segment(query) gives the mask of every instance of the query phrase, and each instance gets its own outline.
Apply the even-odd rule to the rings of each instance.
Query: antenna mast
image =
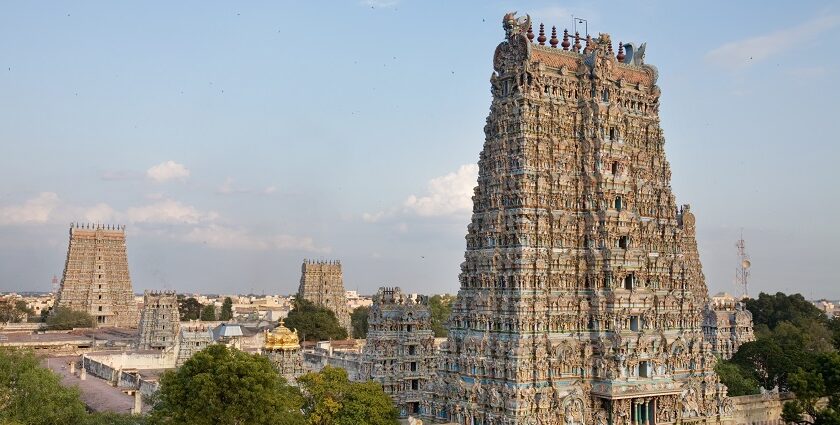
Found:
[[[57,294],[59,290],[60,285],[59,284],[59,280],[55,274],[52,278],[51,283],[52,292],[55,294]]]
[[[741,288],[742,292],[741,298],[744,299],[749,297],[748,292],[748,280],[750,273],[751,262],[747,253],[746,254],[745,242],[743,238],[743,230],[742,228],[740,239],[736,242],[736,247],[738,251],[738,256],[739,264],[736,270],[736,284]]]

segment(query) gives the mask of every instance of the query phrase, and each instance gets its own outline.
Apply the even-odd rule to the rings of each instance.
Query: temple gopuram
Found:
[[[75,224],[70,226],[70,237],[65,266],[56,302],[56,307],[86,312],[93,316],[96,326],[134,328],[138,327],[138,313],[128,269],[126,246],[125,227],[97,224]]]
[[[297,330],[293,331],[284,326],[282,319],[277,327],[272,331],[265,334],[265,342],[263,347],[263,351],[280,375],[286,379],[289,383],[294,384],[297,378],[305,373],[300,345]]]
[[[681,423],[730,423],[734,406],[714,371],[715,357],[701,329],[707,289],[695,241],[695,217],[688,205],[678,206],[670,185],[671,174],[659,120],[660,98],[656,68],[645,63],[645,44],[614,43],[608,33],[593,37],[532,26],[529,18],[510,13],[502,19],[506,38],[496,48],[490,82],[493,97],[485,127],[485,142],[479,158],[479,173],[460,277],[460,289],[450,317],[448,341],[444,344],[438,377],[429,386],[421,409],[426,419],[469,425],[509,424],[642,425]]]

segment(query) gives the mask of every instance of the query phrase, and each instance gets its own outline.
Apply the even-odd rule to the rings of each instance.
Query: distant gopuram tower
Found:
[[[144,304],[141,314],[139,325],[140,331],[139,348],[144,350],[151,349],[164,350],[174,348],[178,341],[180,319],[177,296],[175,291],[144,291]]]
[[[96,224],[73,224],[70,228],[70,239],[64,271],[55,306],[90,313],[95,319],[96,325],[100,327],[125,327],[136,328],[138,324],[138,315],[128,269],[126,250],[125,227]]]
[[[700,329],[707,292],[695,240],[695,218],[687,205],[678,208],[670,186],[671,173],[664,151],[664,138],[659,123],[660,94],[655,67],[644,64],[644,45],[614,44],[606,33],[595,38],[551,30],[550,39],[543,25],[532,27],[529,17],[517,18],[512,12],[503,19],[506,38],[495,50],[491,80],[492,102],[486,124],[471,222],[467,230],[465,260],[461,266],[460,289],[450,317],[448,341],[443,345],[439,378],[430,388],[423,415],[439,421],[465,424],[654,425],[676,423],[730,423],[733,405],[714,371],[715,358]]]
[[[327,308],[334,312],[341,326],[347,329],[348,337],[352,337],[352,330],[350,312],[347,303],[343,280],[341,264],[339,260],[325,261],[304,260],[302,267],[302,273],[299,287],[298,296],[311,302],[316,305]]]

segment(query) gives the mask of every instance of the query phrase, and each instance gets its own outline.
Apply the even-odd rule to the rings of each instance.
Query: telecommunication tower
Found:
[[[52,284],[52,292],[55,294],[57,294],[59,289],[59,280],[55,274],[52,278],[51,282]]]
[[[746,254],[745,242],[743,238],[743,231],[742,229],[740,239],[736,242],[736,247],[738,251],[738,257],[739,263],[736,269],[736,277],[735,282],[741,289],[741,298],[748,298],[748,280],[750,273],[751,262],[747,253]]]

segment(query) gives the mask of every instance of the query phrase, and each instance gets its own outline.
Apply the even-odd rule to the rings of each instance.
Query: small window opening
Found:
[[[618,240],[618,247],[621,249],[627,249],[628,247],[628,236],[620,236]]]
[[[614,127],[611,127],[609,131],[609,139],[611,140],[615,140],[616,138],[616,131]]]
[[[609,102],[609,91],[605,89],[602,93],[602,101],[607,102]]]
[[[633,331],[639,331],[639,316],[630,316],[630,330]]]
[[[622,208],[622,198],[619,196],[615,198],[614,204],[614,208],[617,210],[621,210]]]
[[[625,277],[624,282],[624,287],[629,290],[633,289],[634,279],[634,274],[630,274]]]
[[[613,175],[617,175],[619,166],[618,162],[613,162],[611,167],[611,171]]]

